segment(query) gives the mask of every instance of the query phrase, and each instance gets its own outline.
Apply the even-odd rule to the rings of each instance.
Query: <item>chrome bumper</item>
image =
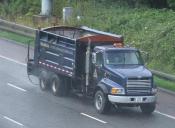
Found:
[[[122,96],[108,95],[108,98],[110,102],[115,103],[124,103],[133,104],[148,103],[152,103],[156,102],[157,97],[155,96]]]

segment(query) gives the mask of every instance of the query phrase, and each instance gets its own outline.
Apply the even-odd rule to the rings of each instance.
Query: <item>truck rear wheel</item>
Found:
[[[140,105],[140,110],[141,108],[142,113],[147,114],[152,114],[150,113],[154,112],[155,108],[156,108],[156,104],[154,103],[149,103],[151,104],[146,104]]]
[[[52,77],[51,88],[53,95],[58,96],[64,96],[65,94],[64,85],[63,84],[63,80],[61,79],[62,78],[56,75],[55,75]]]
[[[94,99],[94,104],[96,109],[98,113],[103,114],[104,114],[108,112],[109,112],[109,111],[111,107],[111,103],[108,101],[107,96],[105,96],[104,92],[100,90],[96,91]]]
[[[42,71],[40,75],[39,80],[40,89],[43,91],[44,91],[48,90],[49,84],[49,82],[47,78],[47,73],[44,71]]]

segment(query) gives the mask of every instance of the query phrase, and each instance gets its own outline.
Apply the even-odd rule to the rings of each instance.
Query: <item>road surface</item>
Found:
[[[28,79],[26,71],[26,66],[25,62],[27,53],[27,49],[24,45],[19,45],[11,41],[0,39],[0,100],[0,128],[140,128],[175,128],[175,96],[159,91],[158,96],[157,109],[152,115],[148,116],[142,114],[139,108],[131,108],[113,109],[109,114],[105,115],[101,115],[96,112],[93,106],[93,101],[90,99],[86,99],[72,94],[67,97],[56,97],[52,95],[49,91],[45,92],[41,91],[38,85],[32,84]],[[37,80],[32,78],[33,82],[37,84]]]

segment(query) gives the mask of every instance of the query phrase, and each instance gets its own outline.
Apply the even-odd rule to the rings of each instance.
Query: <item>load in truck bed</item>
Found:
[[[87,38],[91,38],[91,42],[122,42],[123,40],[122,36],[120,35],[111,34],[109,33],[96,30],[88,28],[89,27],[74,28],[76,27],[67,27],[64,26],[60,27],[52,27],[44,29],[41,31],[49,32],[51,34],[62,36],[66,38],[68,38],[72,40],[76,40],[82,42],[88,42]]]
[[[43,29],[38,31],[36,40],[35,53],[35,62],[40,66],[48,69],[58,73],[64,75],[71,77],[76,77],[74,76],[81,77],[78,75],[84,73],[85,67],[85,59],[87,47],[90,44],[92,50],[94,46],[101,45],[108,45],[116,43],[122,43],[123,45],[123,38],[121,35],[117,35],[99,31],[85,27],[78,28],[72,27],[67,27],[63,26],[65,27],[54,27]]]

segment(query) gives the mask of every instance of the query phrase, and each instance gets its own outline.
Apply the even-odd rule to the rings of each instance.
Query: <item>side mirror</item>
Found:
[[[95,64],[96,64],[96,53],[92,53],[92,63]]]
[[[29,61],[33,61],[33,59],[30,59],[30,45],[33,40],[29,40],[27,43],[27,47],[28,45],[27,50],[27,54],[26,61],[28,62]]]
[[[144,51],[141,51],[141,53],[144,63],[147,64],[149,60],[149,53]]]

